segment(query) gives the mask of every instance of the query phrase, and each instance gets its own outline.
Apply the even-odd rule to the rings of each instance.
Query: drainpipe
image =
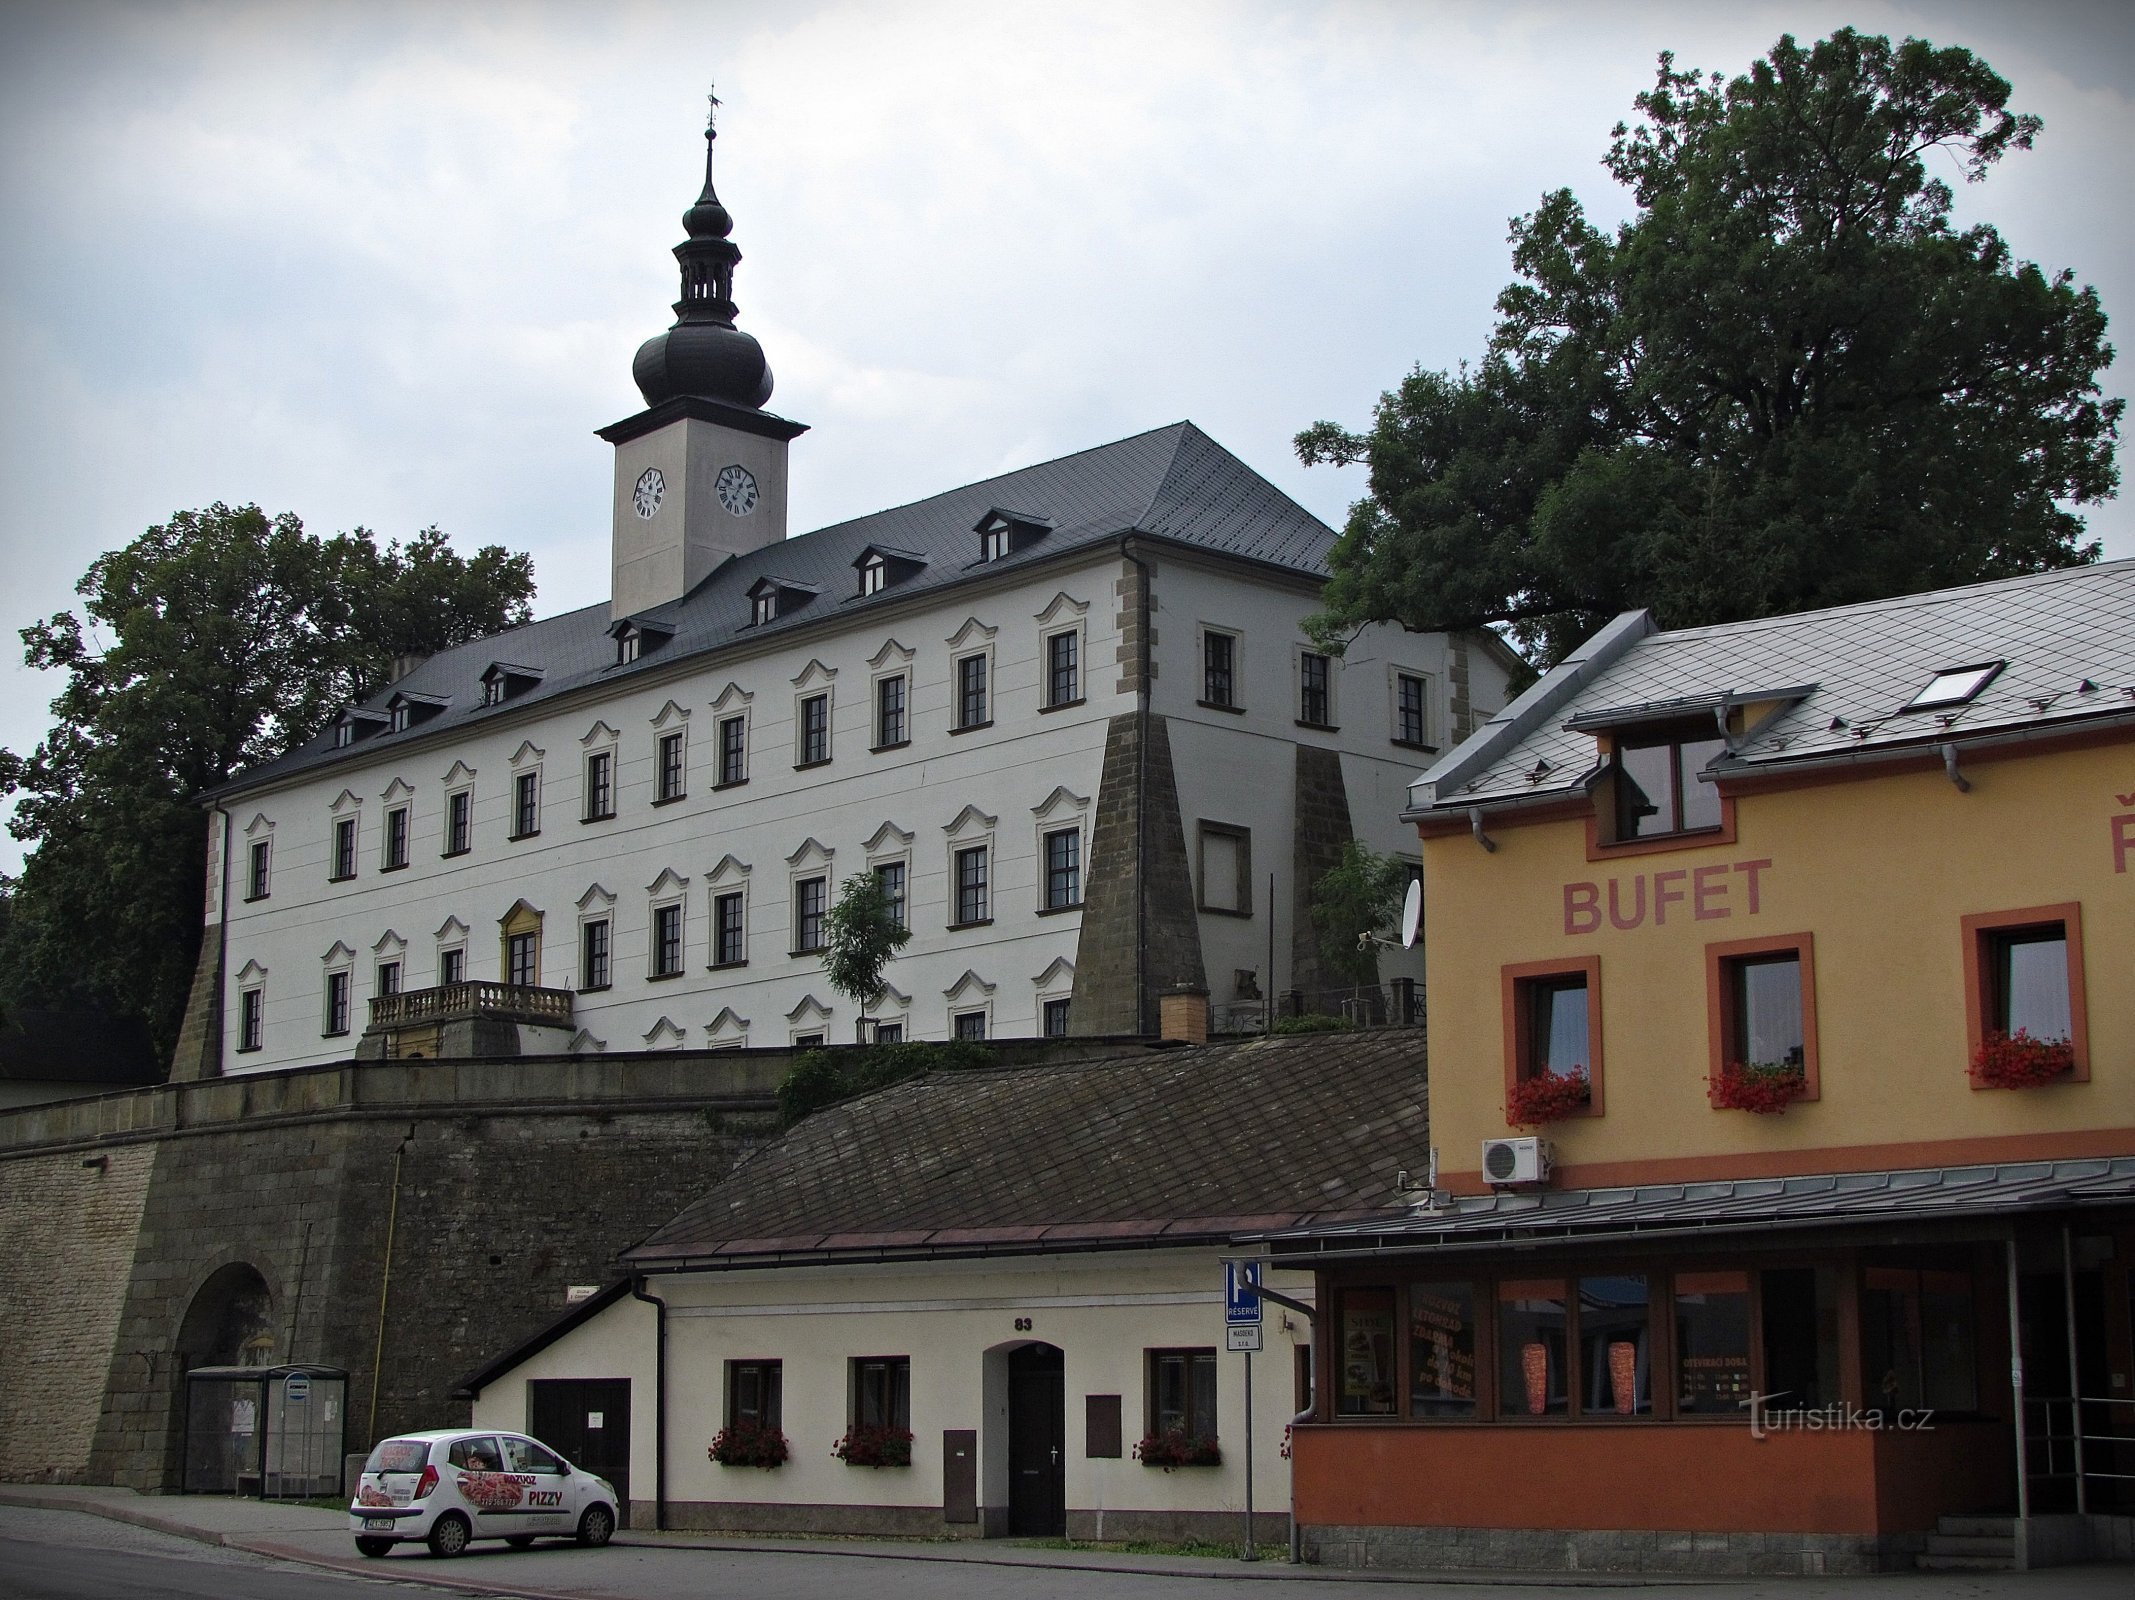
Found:
[[[655,1531],[665,1531],[667,1526],[667,1453],[666,1448],[667,1414],[665,1399],[667,1356],[667,1302],[646,1292],[647,1276],[641,1273],[634,1276],[631,1286],[632,1297],[656,1308],[655,1412]]]
[[[2071,1226],[2065,1221],[2062,1227],[2062,1257],[2064,1272],[2064,1300],[2076,1489],[2076,1510],[2078,1515],[2087,1515],[2087,1497],[2083,1427],[2078,1360],[2078,1341]]]
[[[396,1151],[392,1176],[387,1236],[377,1315],[366,1446],[376,1443],[376,1424],[389,1291],[397,1227],[398,1196],[405,1152],[416,1131],[412,1123]]]
[[[2010,1366],[2016,1459],[2017,1493],[2016,1553],[2018,1570],[2028,1570],[2029,1503],[2024,1412],[2024,1386],[2019,1299],[2019,1277],[2017,1241],[2013,1230],[2005,1239]]]
[[[1145,1035],[1151,1032],[1147,1015],[1147,959],[1148,951],[1146,774],[1150,719],[1152,572],[1148,563],[1133,552],[1132,534],[1120,538],[1121,556],[1138,570],[1137,615],[1140,641],[1136,667],[1136,704],[1137,732],[1135,784],[1136,852],[1136,1033]]]

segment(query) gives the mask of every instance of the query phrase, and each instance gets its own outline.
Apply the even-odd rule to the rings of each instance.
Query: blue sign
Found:
[[[1262,1320],[1262,1303],[1259,1293],[1262,1266],[1257,1262],[1225,1261],[1225,1278],[1226,1325],[1259,1324]]]

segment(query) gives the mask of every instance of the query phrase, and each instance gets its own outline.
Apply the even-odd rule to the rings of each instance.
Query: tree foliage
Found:
[[[818,1048],[802,1052],[776,1090],[781,1126],[789,1127],[818,1110],[935,1071],[971,1070],[996,1064],[999,1056],[982,1044],[969,1041],[921,1041]]]
[[[1322,875],[1313,886],[1311,912],[1323,960],[1350,984],[1374,984],[1378,977],[1379,946],[1362,942],[1367,934],[1382,938],[1394,935],[1409,881],[1409,866],[1398,858],[1379,854],[1355,839],[1345,842],[1341,860]]]
[[[1367,462],[1371,479],[1337,546],[1317,633],[1332,644],[1362,622],[1389,619],[1422,629],[1500,626],[1549,663],[1617,611],[1650,605],[1668,626],[1700,625],[2023,573],[2096,559],[2074,507],[2112,497],[2121,399],[2103,399],[2096,378],[2113,357],[2096,291],[2017,259],[1990,225],[1953,230],[1947,169],[1977,183],[2008,150],[2031,148],[2040,120],[2008,111],[2009,85],[1969,51],[1842,31],[1805,49],[1789,35],[1733,82],[1678,69],[1665,53],[1635,126],[1618,125],[1604,165],[1637,203],[1633,217],[1610,234],[1592,225],[1568,189],[1511,224],[1516,280],[1498,296],[1496,329],[1479,365],[1414,373],[1379,402],[1368,434],[1321,422],[1296,438],[1304,462]]]
[[[306,534],[296,516],[220,504],[175,516],[94,563],[76,588],[85,603],[21,630],[27,665],[66,674],[47,736],[29,756],[0,750],[0,792],[19,796],[9,831],[32,846],[0,932],[0,992],[19,1004],[98,1008],[143,1018],[160,1051],[174,1043],[201,934],[206,824],[199,795],[315,734],[344,707],[383,686],[396,653],[442,649],[529,620],[533,580],[530,559],[492,545],[463,560],[435,528],[383,547],[363,528],[322,540]]]
[[[879,876],[870,871],[853,874],[841,885],[839,897],[825,916],[822,961],[830,987],[857,1005],[863,1014],[882,995],[885,965],[911,938]]]

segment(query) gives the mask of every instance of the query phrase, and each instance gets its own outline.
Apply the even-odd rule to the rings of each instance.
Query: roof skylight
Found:
[[[2003,660],[1988,663],[1938,671],[1902,710],[1906,712],[1961,705],[1975,698],[2004,667]]]

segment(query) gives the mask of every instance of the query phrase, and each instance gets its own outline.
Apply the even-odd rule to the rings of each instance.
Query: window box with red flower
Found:
[[[1215,1436],[1193,1434],[1181,1429],[1168,1429],[1145,1437],[1134,1447],[1134,1456],[1146,1466],[1158,1467],[1167,1472],[1183,1467],[1212,1467],[1221,1465],[1221,1452]]]
[[[1591,1105],[1591,1081],[1584,1069],[1575,1068],[1567,1073],[1544,1072],[1517,1079],[1508,1091],[1506,1113],[1508,1126],[1534,1126],[1583,1114]]]
[[[790,1456],[788,1443],[782,1432],[775,1427],[753,1422],[737,1422],[723,1429],[715,1435],[707,1453],[710,1460],[722,1466],[773,1469],[783,1464]]]
[[[1807,1091],[1807,1078],[1804,1066],[1789,1064],[1747,1064],[1732,1061],[1724,1063],[1709,1080],[1709,1098],[1715,1109],[1737,1109],[1762,1114],[1781,1114]]]
[[[2017,1089],[2041,1086],[2066,1079],[2075,1066],[2074,1044],[2070,1039],[2036,1039],[2020,1027],[2014,1035],[1997,1032],[1989,1033],[1973,1057],[1971,1068],[1974,1083],[1985,1088]]]
[[[872,1424],[856,1424],[833,1446],[833,1454],[850,1466],[875,1468],[890,1467],[908,1467],[911,1463],[914,1434],[908,1429]]]

